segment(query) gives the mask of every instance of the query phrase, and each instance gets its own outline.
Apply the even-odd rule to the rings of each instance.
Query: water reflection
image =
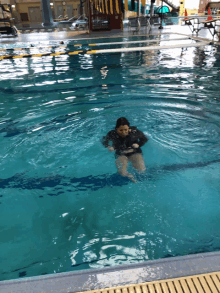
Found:
[[[218,241],[213,235],[219,231],[219,212],[218,208],[219,180],[218,172],[219,158],[219,126],[220,119],[219,108],[219,48],[208,47],[202,48],[174,49],[114,54],[66,56],[4,60],[0,61],[0,89],[1,97],[0,112],[2,117],[0,121],[1,147],[2,152],[1,161],[2,172],[0,181],[1,193],[2,219],[4,223],[5,247],[10,239],[14,239],[13,249],[17,252],[12,264],[8,262],[9,257],[5,258],[3,278],[48,273],[135,262],[151,259],[214,249],[218,248]],[[115,122],[115,118],[126,115],[150,137],[149,145],[143,150],[148,169],[145,175],[138,177],[138,188],[117,174],[113,168],[114,157],[105,152],[100,143],[100,138]],[[213,229],[213,233],[207,236],[204,226]],[[35,255],[31,254],[34,242],[36,246]],[[196,219],[200,219],[202,226],[197,225]],[[11,246],[6,252],[11,255]],[[20,239],[16,232],[24,236]],[[216,227],[212,226],[215,218]]]

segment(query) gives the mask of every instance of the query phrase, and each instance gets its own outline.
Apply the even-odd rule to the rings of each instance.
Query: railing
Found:
[[[132,29],[137,32],[138,31],[142,28],[147,28],[151,29],[152,26],[157,26],[161,25],[161,18],[162,20],[162,24],[165,25],[177,25],[179,22],[179,17],[174,17],[166,16],[165,14],[161,16],[157,15],[155,15],[150,18],[150,16],[145,16],[128,18],[128,19],[124,21],[124,26],[125,30],[127,28],[131,31]]]
[[[163,2],[164,2],[170,6],[171,7],[177,10],[179,9],[179,6],[174,5],[171,1],[167,0],[163,0]]]

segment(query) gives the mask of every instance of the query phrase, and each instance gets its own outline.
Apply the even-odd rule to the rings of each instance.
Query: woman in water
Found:
[[[126,118],[122,117],[117,120],[115,129],[108,132],[107,136],[103,137],[103,146],[107,147],[110,152],[115,151],[116,162],[116,166],[119,174],[130,179],[135,182],[134,176],[128,173],[127,170],[128,162],[131,162],[133,167],[139,171],[142,172],[146,170],[142,154],[142,150],[140,149],[148,140],[144,133],[139,130],[135,127],[130,127],[130,124]],[[112,146],[110,145],[110,141],[112,142]]]

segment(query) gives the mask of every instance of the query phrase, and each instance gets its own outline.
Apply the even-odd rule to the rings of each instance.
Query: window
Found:
[[[28,14],[26,13],[20,13],[21,21],[29,21]]]

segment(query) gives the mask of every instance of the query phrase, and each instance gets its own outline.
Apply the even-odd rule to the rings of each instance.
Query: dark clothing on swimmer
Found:
[[[112,141],[112,145],[116,151],[116,155],[118,156],[123,155],[128,156],[132,155],[136,153],[142,153],[141,149],[140,148],[141,147],[148,141],[148,138],[144,135],[145,134],[136,128],[137,127],[132,126],[134,127],[130,127],[130,133],[124,138],[118,135],[117,131],[115,130],[108,132],[107,136],[103,137],[102,144],[106,147],[110,146],[108,142]],[[133,153],[123,154],[123,151],[125,151],[129,149],[133,149]],[[139,148],[133,148],[132,145],[134,144],[138,144]]]

